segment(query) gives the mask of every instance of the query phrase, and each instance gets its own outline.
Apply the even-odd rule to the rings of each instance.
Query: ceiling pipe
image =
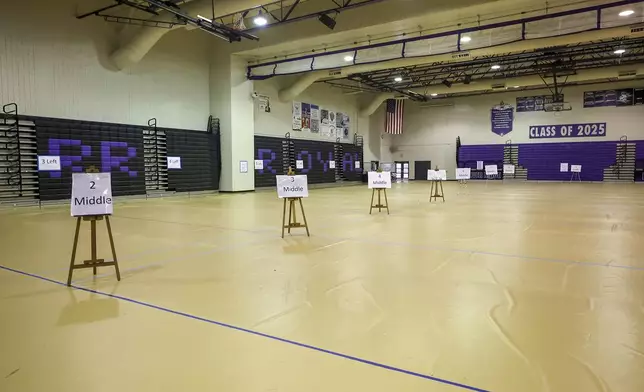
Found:
[[[130,40],[122,45],[111,54],[110,59],[118,70],[122,70],[128,68],[137,63],[148,53],[165,34],[172,30],[180,28],[186,28],[186,25],[178,25],[170,29],[165,29],[146,27],[141,27],[136,35]],[[262,5],[268,1],[265,0],[218,0],[216,3],[216,12],[220,15],[224,15],[231,14]],[[196,0],[187,4],[181,8],[182,12],[195,17],[201,15],[208,18],[212,17],[212,0]],[[162,12],[159,16],[152,18],[152,20],[167,21],[170,15],[166,12]]]
[[[382,103],[388,99],[391,99],[395,97],[395,94],[391,93],[383,93],[376,95],[370,103],[359,111],[359,117],[367,117],[373,114],[379,108]]]
[[[319,73],[315,72],[305,74],[292,84],[289,88],[279,91],[278,96],[279,100],[283,102],[287,102],[292,100],[300,94],[313,83],[320,79]]]
[[[332,70],[323,70],[306,73],[291,86],[280,91],[280,101],[284,96],[286,101],[293,99],[312,84],[319,81],[345,78],[353,74],[426,64],[435,62],[454,63],[461,63],[470,61],[474,58],[481,58],[487,56],[495,56],[526,51],[532,51],[548,47],[579,44],[586,42],[611,39],[615,37],[627,37],[631,38],[644,37],[644,31],[632,33],[629,26],[611,28],[555,37],[527,40],[486,48],[469,50],[470,56],[466,58],[453,58],[453,53],[411,58],[406,58],[369,64],[349,66]]]

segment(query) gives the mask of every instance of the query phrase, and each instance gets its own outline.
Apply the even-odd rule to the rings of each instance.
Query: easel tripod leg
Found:
[[[107,229],[111,248],[113,257],[113,260],[115,264],[115,270],[118,282],[119,281],[121,280],[119,267],[113,238],[110,221],[109,216],[105,216],[106,221]]]
[[[97,258],[97,253],[96,232],[96,218],[94,218],[90,221],[91,231],[91,258],[92,262],[96,262]],[[97,269],[95,265],[94,264],[93,271],[93,275],[97,275]]]
[[[385,199],[386,207],[388,215],[389,215],[389,209],[387,196],[386,191],[386,189],[383,189]]]
[[[76,227],[73,246],[70,265],[68,276],[67,285],[68,287],[71,286],[71,283],[74,266],[77,247],[80,228],[81,221],[81,217],[78,217]]]
[[[304,221],[305,229],[306,227],[307,236],[310,237],[310,235],[307,221],[303,207],[302,198],[298,198],[301,209],[302,215]]]
[[[380,213],[382,208],[381,197],[381,189],[378,189],[378,207]]]
[[[291,199],[289,199],[289,216],[288,231],[289,235],[291,232],[291,227],[294,223],[295,221],[294,212],[294,201]]]
[[[373,202],[375,193],[375,189],[372,189],[372,195],[370,205],[370,209],[369,214],[373,213],[372,212],[373,206]]]
[[[283,209],[282,230],[282,238],[284,238],[285,225],[286,213],[286,206],[287,200],[288,199],[284,198]]]

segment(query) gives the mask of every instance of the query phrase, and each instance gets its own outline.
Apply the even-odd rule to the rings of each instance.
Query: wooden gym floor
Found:
[[[367,215],[371,193],[365,186],[314,190],[304,204],[313,237],[307,238],[301,229],[283,240],[279,237],[282,205],[272,190],[246,194],[118,202],[112,221],[123,280],[118,284],[111,268],[102,269],[94,280],[89,269],[74,272],[74,290],[64,287],[75,223],[67,206],[0,210],[0,391],[38,392],[45,391],[203,391],[250,392],[359,391],[642,392],[644,387],[644,187],[632,184],[602,184],[470,183],[466,190],[453,183],[445,183],[446,203],[428,203],[429,182],[396,185],[388,193],[392,212]],[[108,243],[101,223],[99,256],[108,254]],[[83,226],[80,259],[88,256],[87,227]]]

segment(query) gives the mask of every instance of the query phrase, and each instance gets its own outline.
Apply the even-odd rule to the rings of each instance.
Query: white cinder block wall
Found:
[[[370,119],[366,117],[358,117],[361,102],[357,95],[351,95],[343,94],[341,90],[320,83],[316,83],[308,88],[299,96],[295,98],[296,101],[314,104],[326,109],[333,110],[337,112],[347,113],[350,117],[350,139],[342,139],[342,142],[352,143],[354,133],[362,134],[364,142],[364,161],[378,160],[380,153],[380,146],[378,142],[376,147],[371,139],[380,140],[377,132],[373,138],[369,131]],[[326,141],[334,142],[335,138],[324,138],[321,133],[315,133],[292,130],[292,102],[280,102],[278,98],[278,90],[291,85],[297,77],[278,77],[260,81],[254,81],[255,91],[270,98],[271,113],[267,113],[258,109],[258,102],[255,103],[255,135],[282,137],[289,131],[292,138]]]
[[[129,70],[117,72],[111,69],[107,57],[116,46],[118,38],[117,32],[124,26],[106,22],[96,16],[79,21],[73,16],[77,13],[76,0],[22,0],[3,3],[0,15],[0,103],[16,102],[22,114],[145,125],[150,118],[156,117],[160,126],[189,129],[205,130],[210,109],[209,96],[209,55],[207,43],[212,38],[199,32],[181,30],[169,33],[141,62]]]
[[[382,139],[381,156],[383,162],[402,161],[410,161],[410,177],[415,179],[414,160],[430,160],[433,166],[448,169],[448,178],[453,178],[456,165],[456,137],[460,136],[463,145],[480,144],[501,144],[511,139],[512,143],[551,143],[618,140],[625,134],[630,140],[644,139],[644,106],[592,108],[583,109],[583,92],[587,91],[644,86],[643,81],[624,81],[624,82],[568,87],[563,91],[566,101],[572,104],[573,110],[556,116],[552,113],[540,112],[515,113],[513,131],[502,137],[491,132],[490,109],[502,101],[516,106],[516,97],[551,94],[549,90],[516,91],[452,99],[435,100],[435,104],[453,103],[453,106],[425,107],[418,103],[406,101],[404,133],[398,136],[384,135]],[[536,125],[577,124],[607,122],[607,133],[605,137],[543,139],[529,139],[529,127]],[[371,124],[372,132],[382,134],[384,126],[384,104],[372,117]]]

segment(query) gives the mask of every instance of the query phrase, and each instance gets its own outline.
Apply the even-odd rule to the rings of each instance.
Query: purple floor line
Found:
[[[432,381],[471,391],[482,392],[488,392],[490,391],[444,379],[384,364],[353,356],[279,337],[217,321],[166,308],[156,305],[117,295],[103,292],[79,286],[71,285],[73,289],[79,290],[116,299],[169,313],[241,332],[247,333],[277,341],[342,358],[391,371]],[[0,265],[0,269],[25,276],[34,278],[56,284],[62,286],[66,286],[65,283],[41,276],[18,270]]]

